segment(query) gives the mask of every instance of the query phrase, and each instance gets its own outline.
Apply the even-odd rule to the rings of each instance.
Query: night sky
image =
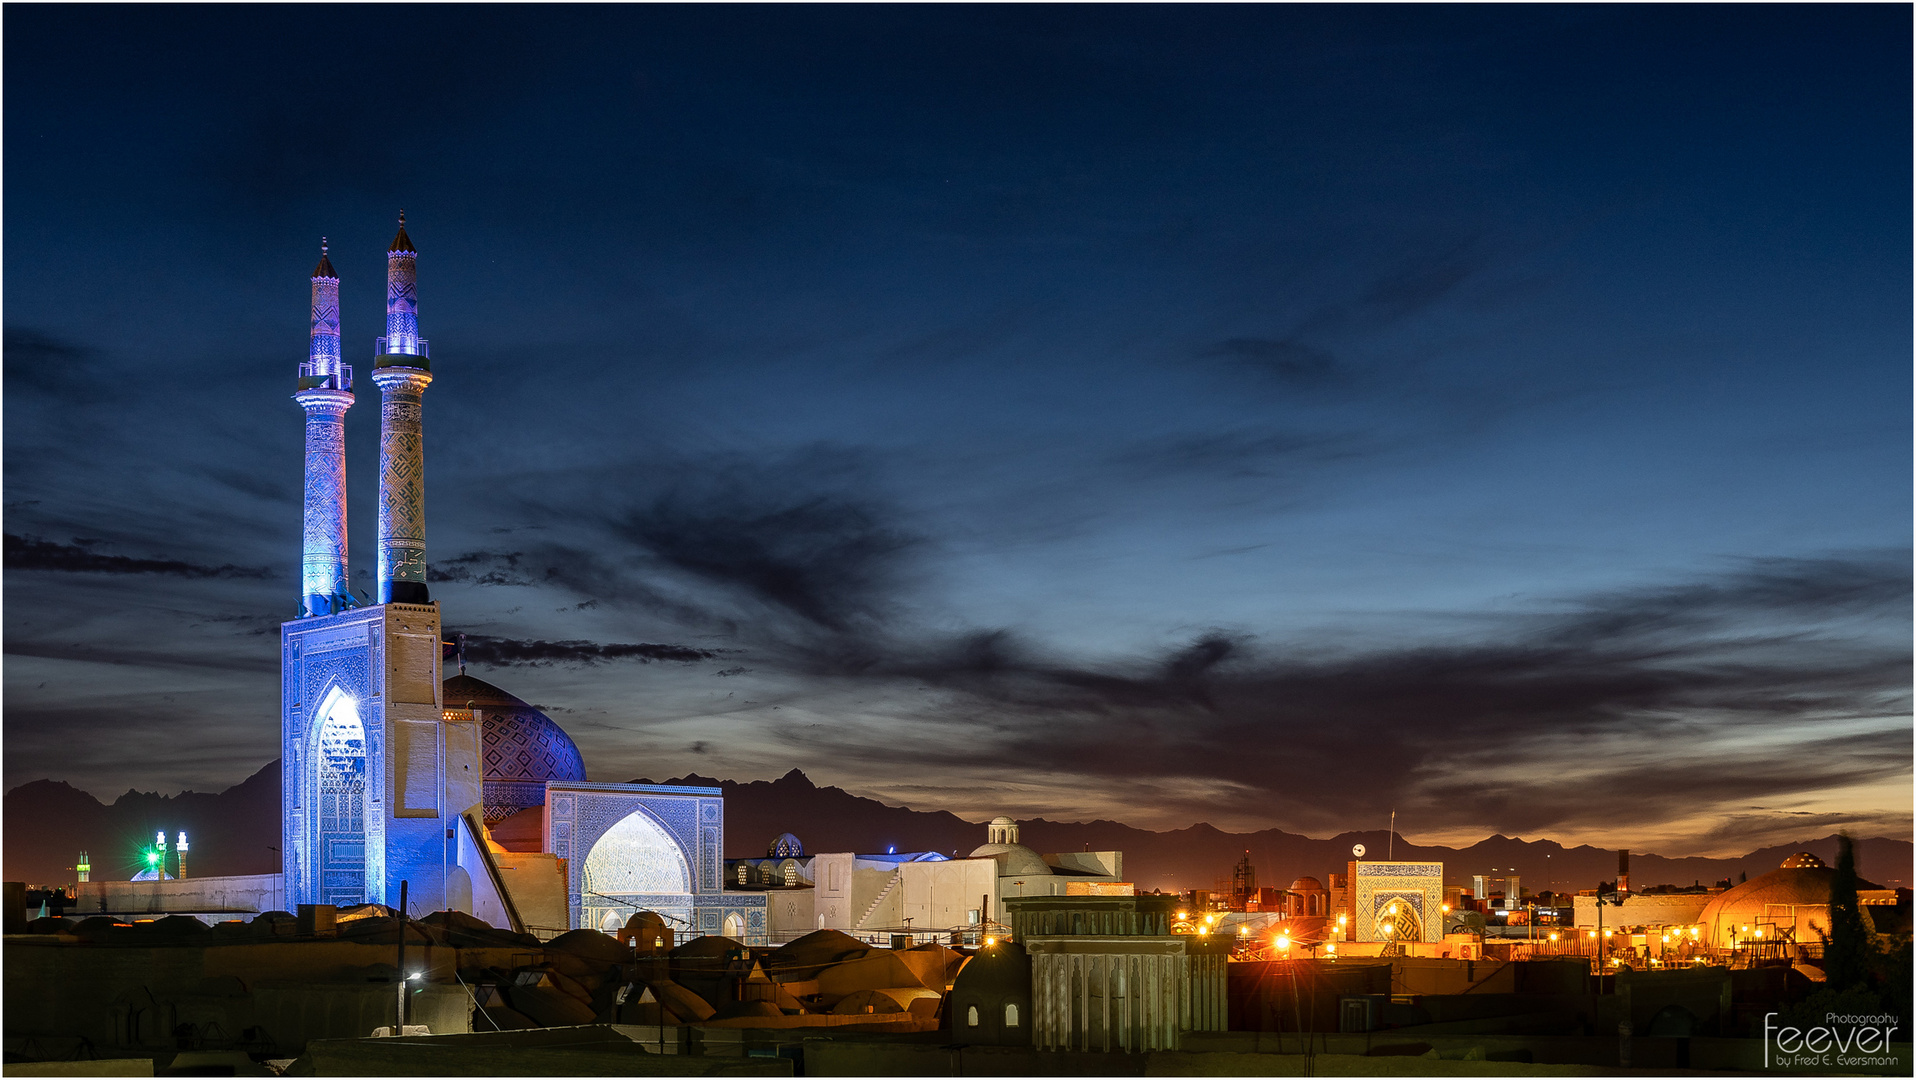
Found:
[[[1832,832],[1911,836],[1911,9],[1846,7],[130,7],[9,5],[5,10],[5,784],[54,777],[97,793],[223,789],[278,756],[277,627],[297,606],[303,416],[290,396],[307,347],[308,276],[328,235],[360,401],[347,418],[353,574],[371,592],[378,413],[370,360],[383,324],[383,254],[402,206],[419,249],[420,317],[436,376],[425,403],[432,590],[480,676],[546,708],[580,743],[592,779],[808,776],[916,809],[1329,833],[1388,824],[1419,842],[1470,841],[1493,832],[1684,854],[1720,854]]]

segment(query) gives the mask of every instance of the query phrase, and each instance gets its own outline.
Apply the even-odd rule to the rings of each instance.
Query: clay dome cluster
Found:
[[[587,778],[582,756],[571,738],[545,714],[519,698],[477,678],[462,674],[445,679],[442,699],[447,709],[473,708],[481,714],[482,799],[486,824],[490,825],[521,810],[544,804],[546,780],[582,781]]]

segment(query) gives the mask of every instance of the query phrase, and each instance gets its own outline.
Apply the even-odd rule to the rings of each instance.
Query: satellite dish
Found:
[[[1365,855],[1366,851],[1365,845],[1360,843],[1353,845],[1352,856],[1360,859]]]

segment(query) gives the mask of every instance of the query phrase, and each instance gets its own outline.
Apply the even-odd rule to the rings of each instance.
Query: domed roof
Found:
[[[776,837],[768,847],[767,858],[783,858],[802,857],[804,853],[802,845],[798,838],[789,832],[785,832]]]
[[[983,844],[970,853],[971,858],[994,858],[999,864],[999,877],[1053,875],[1052,869],[1036,851],[1021,844],[1000,844]]]
[[[1792,921],[1800,909],[1828,907],[1835,871],[1814,855],[1799,852],[1787,858],[1780,868],[1728,889],[1711,900],[1698,916],[1698,921],[1713,938],[1729,939],[1732,927]],[[1868,890],[1881,887],[1858,878],[1857,887]],[[1827,916],[1817,915],[1814,920],[1827,926]]]
[[[581,781],[587,779],[582,757],[570,737],[546,715],[519,698],[477,678],[462,674],[444,680],[443,698],[446,708],[474,708],[481,714],[482,797],[488,824],[525,808],[543,803],[546,780]]]
[[[1305,876],[1293,881],[1290,886],[1290,892],[1318,892],[1325,891],[1325,887],[1315,877]]]

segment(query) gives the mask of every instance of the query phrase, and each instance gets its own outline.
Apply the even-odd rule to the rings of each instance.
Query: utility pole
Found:
[[[408,981],[405,969],[405,941],[407,921],[406,917],[408,882],[402,880],[400,887],[399,907],[396,917],[398,943],[397,952],[398,981],[397,986],[396,1021],[393,1032],[394,1036],[403,1036],[407,1009],[407,987]]]

